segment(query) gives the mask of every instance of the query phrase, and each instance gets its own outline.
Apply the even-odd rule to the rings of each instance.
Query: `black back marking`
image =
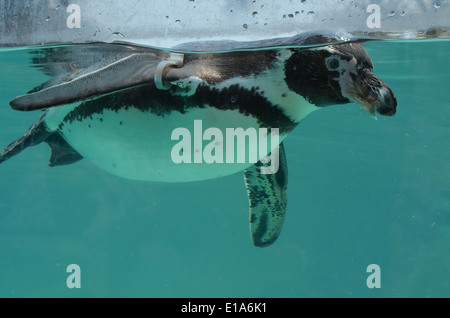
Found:
[[[240,51],[224,53],[206,54],[186,54],[184,62],[186,68],[193,68],[190,72],[205,81],[210,85],[214,85],[234,77],[244,77],[257,75],[266,70],[267,70],[276,59],[279,54],[279,51],[273,50],[263,50],[259,51],[248,52]]]
[[[116,112],[120,110],[126,110],[130,108],[135,108],[144,112],[149,112],[162,117],[168,115],[173,112],[185,113],[195,108],[213,107],[222,110],[236,110],[247,116],[254,116],[262,127],[273,128],[279,128],[281,133],[286,133],[292,130],[297,124],[284,114],[282,110],[271,103],[254,88],[248,89],[240,86],[236,84],[222,89],[219,89],[202,84],[197,87],[196,91],[193,95],[189,96],[174,95],[172,91],[162,91],[158,90],[151,85],[147,85],[111,94],[92,100],[83,102],[67,115],[61,124],[60,128],[66,123],[70,123],[76,120],[81,121],[86,118],[92,119],[94,114],[103,114],[103,110],[111,110]]]

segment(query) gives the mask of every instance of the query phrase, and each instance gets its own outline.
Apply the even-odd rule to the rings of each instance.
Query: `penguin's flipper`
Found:
[[[272,174],[262,174],[260,169],[264,166],[260,161],[244,171],[245,180],[249,198],[250,208],[250,228],[253,242],[255,246],[264,247],[272,244],[278,237],[281,231],[283,224],[287,206],[287,190],[288,174],[287,163],[283,144],[281,143],[278,148],[278,170]],[[276,153],[275,149],[272,154]],[[277,156],[271,156],[276,158]]]
[[[47,112],[44,112],[39,118],[28,130],[23,136],[9,144],[1,154],[0,152],[0,163],[1,163],[18,154],[26,148],[32,146],[45,142],[51,147],[51,155],[49,163],[50,167],[71,164],[84,158],[76,151],[60,136],[58,132],[52,132],[47,129],[44,119]]]
[[[37,67],[54,78],[32,90],[27,94],[15,98],[9,103],[13,109],[24,111],[29,111],[77,102],[141,85],[154,83],[164,89],[162,82],[176,80],[175,75],[169,74],[170,67],[165,66],[180,67],[183,62],[183,55],[150,48],[134,47],[109,44],[86,45],[55,48],[45,54],[51,57],[45,57],[43,62],[36,58]],[[73,50],[73,57],[69,54]]]

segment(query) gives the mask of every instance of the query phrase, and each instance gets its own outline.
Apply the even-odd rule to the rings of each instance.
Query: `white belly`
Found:
[[[129,179],[151,181],[180,182],[201,180],[215,178],[236,173],[254,164],[248,154],[249,149],[255,145],[246,138],[245,149],[235,149],[234,160],[227,160],[226,155],[228,150],[226,146],[226,128],[255,128],[257,133],[259,126],[255,118],[244,116],[237,111],[221,110],[206,107],[202,109],[194,109],[184,114],[173,112],[168,116],[160,117],[148,112],[143,112],[133,108],[117,111],[104,110],[103,114],[93,114],[91,119],[87,118],[82,121],[75,120],[71,123],[65,123],[60,130],[61,134],[68,143],[85,158],[112,174]],[[204,159],[200,164],[194,162],[194,155],[198,159],[203,152],[206,146],[216,140],[203,140],[201,145],[195,144],[194,127],[194,120],[201,120],[203,132],[210,127],[218,128],[223,134],[223,143],[216,146],[223,148],[223,163],[206,163]],[[191,147],[192,159],[191,163],[175,163],[172,153],[174,146],[181,141],[172,139],[172,133],[177,128],[185,128],[191,132]],[[50,129],[55,129],[62,119],[75,105],[70,105],[62,107],[51,109],[47,115],[46,122]],[[246,151],[245,163],[237,163],[237,156],[239,151]],[[273,149],[276,145],[270,145],[270,128],[268,138],[269,144],[267,152],[258,154],[265,155]],[[286,136],[281,134],[278,138],[280,143]],[[259,138],[257,143],[261,142]]]

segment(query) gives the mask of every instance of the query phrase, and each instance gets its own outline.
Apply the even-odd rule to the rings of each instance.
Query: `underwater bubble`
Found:
[[[389,11],[388,15],[392,17],[393,16],[395,16],[395,12],[396,11],[393,10]]]
[[[248,25],[247,24],[243,24],[243,29],[246,30],[248,29]]]
[[[253,17],[257,15],[259,13],[256,11],[255,10],[252,14]]]
[[[49,16],[44,20],[48,22],[48,20],[49,22],[51,18],[50,17],[50,16]]]
[[[404,16],[405,15],[405,11],[401,11],[401,16]]]
[[[434,2],[433,5],[433,7],[438,9],[439,8],[441,7],[440,3],[436,2]]]

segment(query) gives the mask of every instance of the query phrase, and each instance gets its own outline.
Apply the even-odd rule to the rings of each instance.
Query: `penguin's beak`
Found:
[[[376,112],[382,115],[389,116],[393,116],[396,112],[397,101],[392,91],[389,86],[376,76],[374,75],[372,71],[366,68],[364,68],[359,71],[359,75],[353,80],[351,94],[355,101],[359,102],[369,110],[373,114]]]

